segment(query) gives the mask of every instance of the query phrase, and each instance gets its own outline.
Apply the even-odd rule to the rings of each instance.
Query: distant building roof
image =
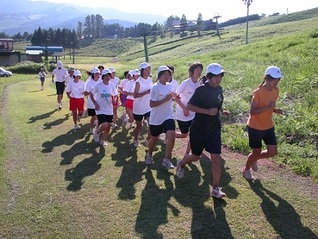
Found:
[[[62,56],[63,54],[63,47],[61,46],[30,46],[26,46],[26,53],[32,55],[39,55],[45,53],[46,49],[48,53],[48,54],[54,56]]]

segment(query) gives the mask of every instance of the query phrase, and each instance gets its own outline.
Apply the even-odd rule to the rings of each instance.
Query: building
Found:
[[[46,60],[49,56],[51,57],[55,57],[55,61],[57,61],[57,57],[59,57],[63,56],[63,51],[64,51],[62,46],[27,46],[26,49],[26,54],[28,55],[28,59],[35,62],[42,62],[42,56],[45,56]]]
[[[14,49],[14,40],[12,39],[6,39],[0,38],[0,66],[11,66],[16,64],[20,61],[21,57],[20,52],[15,52]]]

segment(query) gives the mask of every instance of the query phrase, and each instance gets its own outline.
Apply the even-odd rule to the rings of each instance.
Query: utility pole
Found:
[[[246,25],[246,44],[248,44],[248,22],[249,18],[248,20],[249,16],[249,7],[253,1],[254,0],[243,0],[244,4],[247,6],[247,10]]]
[[[222,17],[218,14],[220,13],[216,13],[214,17],[212,18],[216,19],[216,33],[219,38],[220,38],[220,33],[219,31],[218,18]]]

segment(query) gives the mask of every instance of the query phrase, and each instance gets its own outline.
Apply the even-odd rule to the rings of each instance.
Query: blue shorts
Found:
[[[194,155],[199,156],[202,154],[203,150],[205,150],[211,154],[221,154],[221,129],[208,133],[204,133],[193,130],[191,131],[190,129],[190,143],[193,156]]]
[[[172,119],[167,119],[169,120],[165,120],[161,125],[149,125],[151,136],[156,137],[158,137],[161,133],[165,133],[170,130],[176,131],[175,130],[175,121]]]
[[[248,127],[247,126],[248,131],[249,143],[249,147],[253,149],[258,149],[262,147],[262,142],[263,140],[266,145],[277,145],[277,142],[274,127],[270,129],[264,130],[259,130]]]

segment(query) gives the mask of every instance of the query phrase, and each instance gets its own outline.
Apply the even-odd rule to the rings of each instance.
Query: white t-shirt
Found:
[[[85,85],[85,91],[90,93],[94,91],[93,90],[96,86],[97,85],[103,81],[100,79],[96,80],[98,81],[92,80],[91,80],[87,83]],[[87,108],[91,109],[95,109],[95,106],[90,97],[88,95],[87,104]]]
[[[183,104],[185,107],[192,96],[196,88],[200,87],[200,83],[199,79],[195,84],[190,77],[186,80],[182,81],[180,85],[178,87],[176,93],[180,96],[180,100]],[[193,119],[195,115],[195,112],[189,111],[189,116],[185,116],[183,112],[183,110],[177,103],[176,108],[176,119],[182,121],[189,121]]]
[[[111,83],[117,88],[120,82],[120,79],[117,77],[113,77],[115,78],[111,78],[109,82]]]
[[[84,98],[84,89],[85,85],[84,81],[80,80],[76,83],[74,80],[68,83],[66,87],[66,92],[70,93],[70,97],[73,98]]]
[[[124,87],[130,80],[126,78],[124,79],[120,82],[119,87],[124,88]]]
[[[68,75],[68,71],[64,68],[59,68],[61,69],[55,68],[52,73],[53,76],[54,74],[55,78],[55,82],[64,82],[67,75]]]
[[[71,76],[68,74],[65,78],[66,83],[68,84],[72,81],[74,80],[73,76]]]
[[[113,115],[113,111],[112,96],[118,95],[118,91],[117,90],[113,84],[109,83],[107,85],[102,82],[98,84],[97,84],[93,90],[92,93],[94,95],[94,99],[95,99],[99,106],[99,110],[96,110],[96,114],[99,115],[103,114],[108,115]]]
[[[169,119],[174,119],[173,110],[173,102],[171,98],[169,101],[162,104],[156,107],[151,108],[151,111],[149,120],[149,124],[152,125],[159,125],[163,124],[163,122]],[[172,88],[171,84],[167,84],[165,85],[161,84],[158,80],[153,86],[150,93],[150,99],[153,101],[159,101],[164,99],[172,92]]]
[[[173,77],[171,81],[171,82],[168,83],[171,84],[172,88],[172,91],[175,92],[176,92],[176,91],[178,87],[178,83]]]
[[[127,82],[124,87],[123,90],[130,93],[134,93],[135,87],[135,82],[136,84],[135,80],[131,80]],[[126,99],[129,99],[134,100],[134,96],[132,95],[127,95]]]
[[[133,113],[139,115],[143,115],[150,111],[151,110],[150,103],[150,94],[147,94],[142,97],[136,98],[134,99],[133,108]],[[147,79],[142,78],[144,77],[140,77],[136,80],[136,84],[138,81],[140,86],[139,88],[139,92],[137,93],[141,93],[146,91],[152,88],[153,82],[152,84],[152,80],[149,76]]]

